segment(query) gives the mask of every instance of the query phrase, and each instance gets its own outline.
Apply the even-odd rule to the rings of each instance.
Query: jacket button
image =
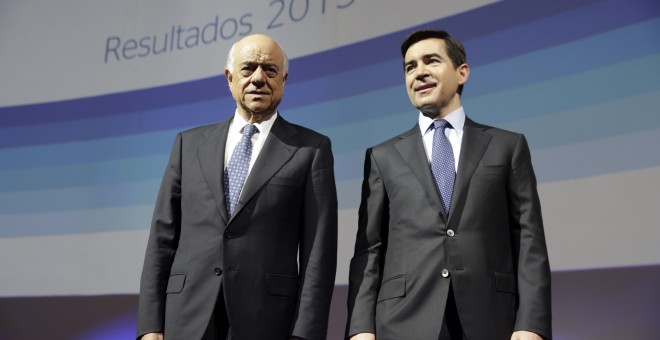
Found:
[[[447,232],[447,234],[449,237],[453,237],[455,234],[453,230],[451,229],[450,228]]]
[[[225,232],[225,238],[231,239],[234,235],[231,233],[227,232],[226,234]]]
[[[220,276],[222,274],[222,270],[218,267],[215,267],[214,272],[216,276]]]
[[[448,270],[447,269],[443,269],[441,275],[442,273],[442,276],[446,278],[449,277],[450,274]]]

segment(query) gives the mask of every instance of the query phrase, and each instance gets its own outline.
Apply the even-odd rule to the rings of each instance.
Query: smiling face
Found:
[[[233,58],[231,67],[224,70],[232,95],[236,102],[238,112],[249,122],[259,122],[267,119],[274,113],[282,98],[287,74],[285,68],[285,56],[280,46],[271,38],[261,35],[252,35],[241,40],[233,47]]]
[[[454,66],[447,53],[444,40],[435,38],[418,41],[407,49],[404,59],[404,67],[407,91],[412,104],[430,118],[443,117],[461,106],[458,88],[467,81],[469,74],[469,66],[465,64]]]

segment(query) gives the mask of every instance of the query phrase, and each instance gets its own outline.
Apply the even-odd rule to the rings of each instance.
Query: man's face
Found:
[[[410,46],[405,55],[404,62],[404,70],[408,95],[413,105],[429,117],[442,117],[460,107],[460,97],[457,91],[459,86],[465,83],[469,75],[469,68],[467,64],[459,65],[456,69],[447,54],[444,40],[433,38],[420,41]]]
[[[234,47],[234,58],[231,72],[225,68],[225,75],[228,81],[231,93],[237,104],[239,113],[249,121],[258,122],[268,118],[275,111],[281,100],[287,75],[284,69],[284,55],[280,47],[271,39],[265,36],[256,35],[245,38]]]

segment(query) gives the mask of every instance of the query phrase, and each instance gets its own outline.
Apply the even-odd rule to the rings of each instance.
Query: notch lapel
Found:
[[[221,123],[220,123],[205,133],[206,138],[197,149],[197,156],[204,178],[212,193],[218,210],[223,222],[227,223],[227,210],[225,202],[224,183],[224,159],[225,149],[229,126],[233,118]]]
[[[460,217],[464,208],[468,190],[473,174],[484,154],[492,138],[492,136],[484,132],[488,127],[478,124],[466,117],[459,161],[458,171],[453,194],[452,205],[450,209],[450,227],[455,230],[458,226],[460,222]],[[458,218],[451,219],[455,214]]]
[[[297,134],[297,130],[290,124],[278,115],[260,152],[244,184],[239,200],[236,205],[234,213],[229,223],[239,214],[244,207],[267,181],[269,181],[277,171],[289,161],[297,150],[299,146],[291,144],[291,139]]]
[[[415,124],[412,129],[399,136],[401,140],[394,144],[395,147],[411,171],[418,179],[428,197],[430,202],[444,212],[444,209],[438,192],[436,188],[435,183],[426,154],[418,124]]]

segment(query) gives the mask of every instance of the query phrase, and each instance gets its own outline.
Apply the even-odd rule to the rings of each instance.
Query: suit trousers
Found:
[[[221,288],[215,305],[214,311],[210,319],[209,323],[205,332],[201,340],[231,340],[230,334],[229,330],[230,326],[227,315],[226,307],[224,299],[224,293],[221,284]]]
[[[447,300],[446,308],[441,329],[439,340],[467,340],[462,328],[454,296],[452,285],[450,284]]]

